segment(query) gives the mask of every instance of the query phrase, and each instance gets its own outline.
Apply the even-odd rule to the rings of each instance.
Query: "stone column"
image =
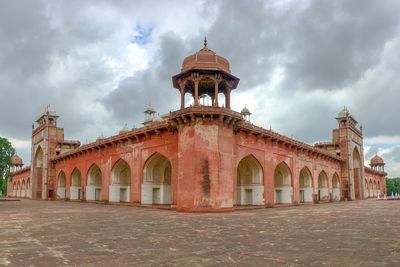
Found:
[[[199,102],[198,104],[199,91],[198,89],[199,81],[199,77],[198,73],[196,73],[192,76],[194,76],[194,83],[195,87],[194,102],[194,106],[198,106]]]
[[[185,94],[184,90],[184,86],[183,84],[181,85],[180,86],[181,102],[181,107],[179,108],[184,109],[185,105],[185,100],[184,96]]]
[[[218,105],[218,94],[219,90],[218,86],[219,82],[219,78],[220,78],[218,74],[215,75],[214,84],[214,95],[213,106],[214,106],[218,107],[219,103]]]
[[[230,109],[230,98],[231,90],[228,86],[227,91],[225,95],[225,103],[226,101],[225,106],[226,108]]]

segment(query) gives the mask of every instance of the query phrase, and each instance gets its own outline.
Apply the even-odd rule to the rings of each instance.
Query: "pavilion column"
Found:
[[[180,86],[181,102],[181,109],[184,109],[185,105],[185,96],[184,98],[185,94],[184,89],[184,85],[182,85]]]
[[[219,103],[218,105],[218,90],[219,92],[218,85],[218,79],[216,78],[214,82],[214,90],[213,105],[217,107],[218,107]]]
[[[199,87],[199,77],[197,73],[195,74],[194,75],[194,83],[195,87],[194,102],[194,106],[198,106],[199,90],[198,85]]]
[[[225,103],[226,101],[225,106],[226,108],[230,109],[230,99],[231,89],[229,88],[227,88],[225,96]]]

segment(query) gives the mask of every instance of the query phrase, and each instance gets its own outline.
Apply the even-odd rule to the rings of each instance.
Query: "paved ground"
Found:
[[[36,201],[24,200],[19,202],[0,202],[0,265],[17,266],[57,266],[61,265],[80,266],[305,266],[400,266],[400,201],[377,201],[371,200],[329,204],[310,205],[298,207],[254,210],[220,214],[196,214],[178,213],[173,211],[100,204],[56,201]]]

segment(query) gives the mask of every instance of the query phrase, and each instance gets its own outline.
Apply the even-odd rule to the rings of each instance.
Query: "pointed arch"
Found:
[[[274,173],[275,199],[275,203],[277,204],[288,203],[292,203],[292,175],[291,171],[289,167],[285,162],[282,162],[276,166]]]
[[[86,200],[91,201],[95,200],[98,201],[102,200],[102,174],[101,170],[97,164],[93,163],[88,170],[87,175],[87,179],[86,188],[85,193],[86,191]]]
[[[29,176],[27,180],[27,186],[26,184],[27,188],[27,197],[30,198],[31,198],[31,181]]]
[[[34,193],[36,198],[38,199],[42,199],[43,176],[44,160],[44,153],[42,147],[39,145],[36,150],[34,155],[33,166],[33,179],[35,191]]]
[[[318,180],[318,200],[321,201],[325,201],[329,200],[329,196],[328,181],[327,175],[325,171],[323,170],[319,173]]]
[[[341,197],[340,192],[340,184],[339,175],[335,172],[332,177],[332,196],[333,200],[337,201],[340,200]]]
[[[376,181],[374,181],[373,184],[373,197],[376,197],[377,195],[377,188]]]
[[[369,185],[369,197],[373,197],[373,186],[371,178],[368,183]]]
[[[129,202],[130,196],[131,174],[131,170],[129,165],[124,159],[119,159],[112,168],[111,172],[111,176],[109,190],[109,201],[114,202]]]
[[[61,170],[58,175],[57,180],[57,198],[60,199],[65,199],[66,197],[66,176],[64,171],[62,170]]]
[[[356,146],[353,150],[352,154],[353,172],[354,187],[355,199],[361,199],[361,182],[362,176],[361,178],[362,172],[361,168],[363,167],[362,164],[361,155],[357,147]]]
[[[25,180],[22,180],[21,189],[21,197],[24,197],[25,199],[26,195],[26,184]]]
[[[305,167],[301,169],[299,176],[299,184],[300,202],[304,203],[307,202],[312,202],[313,186],[313,180],[311,172],[308,168],[309,167]]]
[[[74,168],[74,169],[71,174],[71,180],[70,195],[70,199],[73,200],[81,200],[83,199],[82,184],[82,178],[80,170],[78,168]]]
[[[264,202],[263,195],[264,191],[263,180],[263,170],[261,165],[254,155],[250,154],[241,159],[238,164],[237,169],[237,198],[236,205],[262,205]]]
[[[160,153],[156,152],[146,160],[143,169],[143,178],[141,200],[142,204],[172,204],[171,195],[171,180],[172,166],[170,160],[165,156]]]

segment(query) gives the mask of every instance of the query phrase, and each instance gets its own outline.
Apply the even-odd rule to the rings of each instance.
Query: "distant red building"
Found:
[[[246,108],[239,113],[230,109],[231,92],[237,88],[239,79],[231,74],[229,61],[207,48],[206,43],[204,48],[184,59],[180,73],[172,77],[173,87],[180,91],[180,109],[161,117],[154,116],[155,111],[150,107],[145,110],[146,120],[142,128],[124,129],[117,135],[106,138],[98,138],[95,142],[81,146],[78,141],[65,141],[63,128],[57,127],[57,114],[48,108],[38,120],[38,126],[32,130],[32,166],[14,171],[7,195],[17,197],[30,197],[34,199],[63,199],[89,201],[122,202],[136,203],[140,205],[168,205],[180,211],[230,211],[239,206],[270,206],[311,202],[362,199],[375,196],[386,191],[384,164],[382,159],[376,156],[371,160],[371,168],[364,166],[363,133],[357,126],[357,120],[344,108],[337,116],[338,128],[333,130],[332,142],[320,143],[312,146],[249,123],[250,111]],[[189,107],[185,102],[185,94],[192,95],[194,102]]]

